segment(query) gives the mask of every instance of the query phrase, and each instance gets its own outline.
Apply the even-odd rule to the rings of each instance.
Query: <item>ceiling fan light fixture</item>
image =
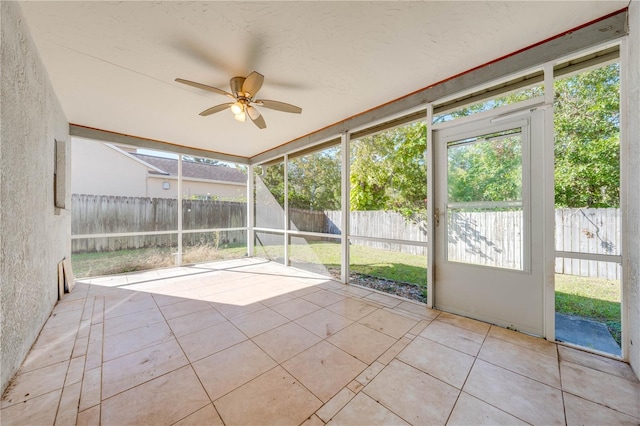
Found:
[[[233,77],[230,81],[231,93],[214,87],[184,79],[176,78],[175,81],[184,84],[204,90],[226,96],[234,100],[234,102],[229,102],[211,107],[201,112],[199,116],[207,116],[228,109],[230,109],[234,115],[234,119],[239,122],[247,122],[247,115],[253,123],[260,129],[264,129],[267,127],[264,119],[260,111],[253,105],[263,106],[266,108],[283,112],[300,114],[302,110],[300,107],[282,102],[272,100],[260,99],[253,99],[263,85],[264,75],[254,71],[246,77]]]
[[[238,115],[244,112],[244,105],[240,101],[236,101],[231,107],[231,110],[234,115]]]
[[[245,122],[246,120],[246,113],[243,111],[238,114],[235,114],[234,117],[237,121],[241,122]]]

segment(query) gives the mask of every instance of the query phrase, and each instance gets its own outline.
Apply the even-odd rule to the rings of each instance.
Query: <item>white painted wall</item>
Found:
[[[635,0],[630,3],[629,10],[629,41],[628,45],[629,61],[627,95],[629,148],[628,189],[628,233],[629,237],[628,264],[629,271],[628,276],[626,306],[628,310],[627,332],[630,340],[629,360],[636,374],[640,379],[640,190],[637,185],[640,180],[640,41],[640,1]]]
[[[183,195],[188,198],[195,195],[200,196],[210,195],[219,197],[223,199],[246,199],[246,185],[242,185],[231,183],[220,183],[201,180],[192,180],[188,178],[183,178]],[[176,177],[165,178],[153,176],[149,176],[147,181],[148,189],[148,197],[157,198],[176,198],[178,182]],[[170,186],[170,190],[165,190],[162,186],[163,182],[169,182]]]
[[[22,16],[19,3],[2,1],[0,7],[0,105],[0,240],[0,386],[3,392],[29,351],[57,300],[57,263],[70,254],[70,211],[55,209],[54,204],[54,144],[55,139],[69,141],[68,124]],[[71,199],[67,196],[67,206]]]
[[[115,196],[145,197],[147,192],[146,181],[148,168],[139,162],[125,155],[102,143],[75,138],[72,141],[72,181],[71,186],[73,194],[110,195]]]

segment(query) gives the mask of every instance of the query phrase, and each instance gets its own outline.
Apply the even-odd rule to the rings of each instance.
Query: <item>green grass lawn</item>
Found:
[[[556,294],[556,312],[564,314],[578,316],[606,324],[614,339],[621,344],[621,323],[620,282],[616,280],[556,274],[555,278]]]
[[[579,316],[606,324],[615,339],[620,343],[620,323],[621,319],[620,296],[620,285],[618,281],[556,274],[556,311],[563,314]],[[427,282],[426,257],[404,253],[388,251],[354,244],[350,246],[350,269],[351,273],[420,286],[425,295]],[[97,253],[77,254],[72,256],[74,272],[77,277],[83,277],[121,273],[174,265],[173,248],[157,248]],[[333,242],[311,242],[307,244],[293,244],[289,246],[290,265],[336,277],[340,275],[341,253],[341,245]],[[246,254],[246,246],[216,248],[206,246],[186,247],[183,257],[184,263],[193,263],[241,257]],[[256,255],[282,262],[284,247],[275,245],[265,246],[256,245]]]
[[[178,248],[166,247],[150,248],[104,252],[75,254],[71,256],[73,271],[77,278],[125,273],[150,269],[174,266],[175,262],[174,254]],[[246,255],[246,245],[229,245],[228,246],[216,248],[208,246],[185,247],[183,255],[183,263],[187,264],[242,257]]]

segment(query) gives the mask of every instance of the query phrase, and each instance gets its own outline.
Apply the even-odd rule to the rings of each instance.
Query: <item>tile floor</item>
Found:
[[[253,258],[95,279],[82,282],[57,305],[26,360],[1,400],[1,425],[101,425],[152,424],[201,425],[266,425],[487,424],[595,424],[638,424],[640,420],[640,384],[626,364],[450,314],[428,309],[423,305],[331,281],[298,270]]]

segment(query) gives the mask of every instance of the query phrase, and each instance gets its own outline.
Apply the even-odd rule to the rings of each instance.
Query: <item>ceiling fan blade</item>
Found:
[[[255,96],[260,89],[263,83],[264,79],[263,75],[255,71],[248,75],[243,84],[242,90],[245,94],[248,93],[247,97],[252,98]]]
[[[256,108],[252,106],[248,106],[247,109],[247,113],[249,117],[254,123],[258,128],[262,129],[266,128],[266,123],[260,112]]]
[[[220,89],[210,86],[195,82],[178,78],[176,78],[175,81],[183,84],[198,88],[204,90],[230,97],[230,98],[235,99],[235,97],[230,93]]]
[[[282,102],[270,100],[256,100],[255,103],[266,108],[267,108],[284,112],[301,114],[302,110],[300,107]]]
[[[206,116],[222,111],[231,107],[234,103],[224,103],[226,104],[222,104],[214,106],[203,111],[198,115],[202,116]]]

